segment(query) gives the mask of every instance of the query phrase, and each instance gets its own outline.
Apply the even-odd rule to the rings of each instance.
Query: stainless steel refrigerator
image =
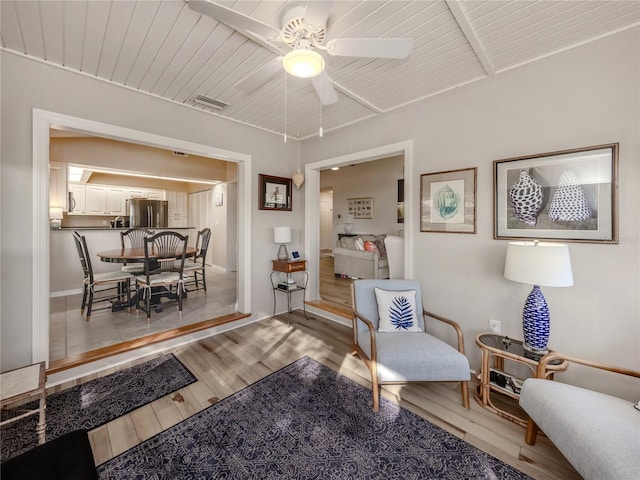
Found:
[[[135,198],[135,199],[128,199],[129,207],[130,227],[168,227],[168,202],[163,200],[152,200]]]

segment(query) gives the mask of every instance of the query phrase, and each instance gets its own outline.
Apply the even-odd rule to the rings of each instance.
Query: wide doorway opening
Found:
[[[34,201],[34,250],[38,258],[34,258],[34,269],[38,269],[38,275],[34,275],[34,304],[33,331],[34,361],[47,361],[49,371],[57,371],[164,342],[180,336],[192,334],[248,316],[250,311],[250,296],[246,279],[250,277],[250,262],[244,261],[241,253],[249,250],[250,241],[249,228],[239,219],[248,218],[247,180],[250,176],[250,156],[183,141],[68,116],[35,110],[34,118],[34,185],[40,184],[40,193]],[[94,338],[82,338],[83,334],[65,338],[64,353],[54,352],[55,336],[61,333],[49,321],[56,315],[66,315],[76,292],[57,289],[57,297],[51,298],[52,234],[65,235],[63,231],[52,232],[49,228],[49,200],[50,129],[73,132],[90,137],[97,137],[110,141],[121,142],[123,146],[153,148],[200,156],[211,161],[226,162],[237,170],[235,181],[226,183],[223,196],[214,189],[223,183],[210,184],[190,193],[197,208],[187,211],[186,227],[193,226],[194,242],[198,228],[208,223],[220,225],[220,219],[210,218],[200,222],[207,216],[203,211],[209,208],[208,199],[215,208],[217,201],[233,206],[231,217],[224,227],[233,229],[234,234],[229,236],[235,243],[228,248],[231,254],[224,254],[230,268],[218,269],[212,262],[215,256],[210,253],[207,296],[200,291],[192,293],[191,316],[183,321],[166,321],[160,331],[153,317],[149,325],[128,336],[119,335],[107,344],[95,340],[106,331],[96,325],[91,334]],[[80,228],[87,218],[74,218],[70,226],[98,238],[100,230]],[[136,318],[135,310],[119,322],[147,324],[146,314]],[[76,267],[80,271],[80,263],[77,255],[69,260],[69,269]],[[210,291],[224,292],[224,305],[217,302],[215,293],[209,297]],[[111,231],[111,239],[104,236],[100,241],[116,240],[120,246],[119,233]],[[69,346],[80,341],[87,345],[75,351]],[[94,266],[103,267],[97,256],[91,256]],[[105,229],[110,227],[110,220],[104,219]],[[91,323],[98,319],[97,314],[92,314]],[[143,170],[128,167],[129,172]],[[199,220],[198,225],[188,225],[195,222],[194,217]],[[79,314],[80,296],[76,307]],[[101,247],[96,240],[96,249]],[[170,182],[176,179],[165,179]]]

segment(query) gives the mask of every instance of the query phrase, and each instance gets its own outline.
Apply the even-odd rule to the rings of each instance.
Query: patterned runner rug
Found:
[[[196,378],[172,353],[62,391],[47,396],[46,423],[46,437],[47,441],[79,428],[91,430],[190,384],[196,382]],[[1,439],[1,457],[3,461],[38,445],[35,431],[38,415],[36,414],[2,426],[0,431]],[[3,420],[13,413],[9,410],[1,412]]]
[[[379,414],[370,408],[371,391],[307,357],[303,358],[189,418],[98,467],[100,480],[149,479],[356,479],[530,479],[526,475],[449,433],[389,401],[381,398]]]

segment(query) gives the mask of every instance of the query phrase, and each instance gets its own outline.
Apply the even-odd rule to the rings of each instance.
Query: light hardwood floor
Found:
[[[362,362],[351,354],[351,329],[318,316],[306,320],[300,312],[290,314],[258,322],[181,347],[172,351],[198,378],[197,382],[98,428],[89,433],[96,463],[100,464],[229,395],[302,357],[307,355],[361,384],[370,387],[368,371]],[[578,475],[546,438],[540,438],[535,447],[524,444],[524,429],[484,410],[472,398],[470,411],[462,407],[459,393],[451,384],[427,384],[421,383],[404,386],[388,386],[383,389],[383,396],[399,402],[406,408],[507,463],[537,479],[580,479]],[[93,375],[72,383],[81,383],[97,377]],[[54,388],[59,390],[73,385],[63,385]],[[99,373],[104,376],[114,370]]]

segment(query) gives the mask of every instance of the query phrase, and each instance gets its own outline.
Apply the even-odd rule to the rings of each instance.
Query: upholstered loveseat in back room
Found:
[[[334,272],[336,276],[340,276],[355,277],[365,279],[382,279],[389,278],[389,269],[388,260],[384,245],[385,234],[376,235],[360,234],[359,235],[350,237],[343,237],[338,240],[337,247],[333,250],[334,260]]]

